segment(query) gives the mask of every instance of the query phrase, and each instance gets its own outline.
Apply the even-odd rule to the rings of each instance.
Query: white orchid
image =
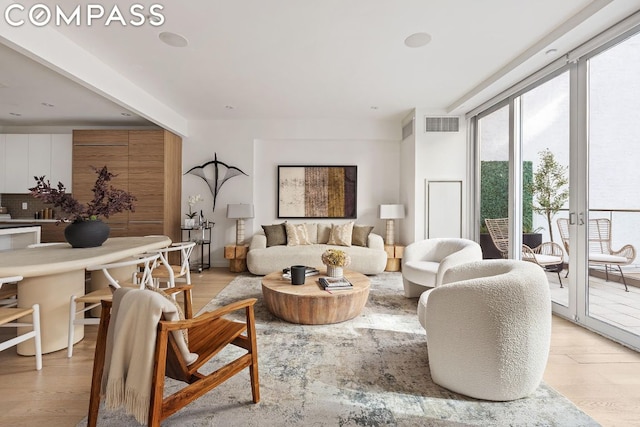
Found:
[[[190,195],[188,198],[189,212],[190,213],[186,214],[189,218],[194,218],[196,214],[196,213],[192,211],[193,207],[199,202],[204,201],[204,200],[200,194],[196,194],[198,195]]]

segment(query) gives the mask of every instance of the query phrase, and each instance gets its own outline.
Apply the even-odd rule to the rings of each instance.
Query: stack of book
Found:
[[[337,278],[331,277],[322,277],[318,279],[320,284],[324,290],[328,290],[330,291],[337,290],[352,289],[353,285],[344,277]]]
[[[306,268],[305,275],[307,277],[319,274],[319,270],[313,267],[304,267]],[[283,278],[287,279],[291,279],[290,270],[290,268],[286,268],[284,269],[283,270]]]

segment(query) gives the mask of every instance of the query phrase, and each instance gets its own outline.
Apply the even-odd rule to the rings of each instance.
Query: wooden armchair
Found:
[[[193,401],[205,394],[245,368],[249,366],[253,403],[259,403],[259,388],[257,352],[253,306],[257,299],[248,299],[236,302],[211,312],[206,312],[192,319],[191,290],[192,286],[186,285],[165,290],[168,295],[183,293],[185,320],[173,321],[162,320],[158,321],[150,394],[150,398],[147,422],[149,426],[159,426],[162,421]],[[88,426],[96,426],[98,414],[102,381],[108,342],[107,337],[111,316],[111,301],[102,301],[102,311],[98,333],[93,371],[88,419]],[[225,347],[231,344],[242,348],[248,351],[233,361],[206,375],[197,371]],[[165,375],[188,384],[188,385],[169,396],[163,397]],[[188,330],[188,352],[196,353],[198,357],[196,361],[188,364],[181,347],[179,330]],[[221,317],[237,310],[245,310],[246,324]],[[155,293],[154,291],[146,290],[141,292]],[[116,314],[120,317],[122,308]]]
[[[556,272],[558,276],[560,287],[563,287],[560,275],[564,265],[564,253],[561,246],[554,242],[545,242],[534,248],[532,248],[524,244],[522,246],[522,260],[532,262],[537,264],[547,271]],[[494,244],[501,254],[504,259],[508,258],[509,239],[508,226],[508,218],[490,219],[486,217],[485,223]]]

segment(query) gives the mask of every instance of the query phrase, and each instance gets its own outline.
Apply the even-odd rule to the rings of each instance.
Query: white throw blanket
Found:
[[[157,292],[128,288],[121,288],[114,291],[111,319],[108,332],[102,390],[106,397],[105,407],[113,409],[123,406],[128,414],[133,415],[140,424],[146,424],[148,417],[151,383],[154,359],[157,325],[162,315],[168,321],[178,320],[178,312],[174,303]],[[197,360],[197,355],[189,353],[181,334],[174,334],[188,363]]]

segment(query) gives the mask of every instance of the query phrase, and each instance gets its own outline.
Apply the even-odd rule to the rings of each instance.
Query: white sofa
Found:
[[[259,231],[252,238],[247,257],[247,266],[249,271],[256,275],[265,275],[295,265],[302,265],[323,268],[321,256],[324,251],[330,248],[344,250],[351,257],[351,263],[346,269],[355,271],[368,275],[381,273],[386,267],[387,258],[382,237],[373,233],[369,233],[367,246],[341,246],[316,243],[308,245],[301,245],[293,246],[279,245],[267,247],[267,238],[263,232]]]
[[[511,260],[485,260],[456,266],[446,272],[441,286],[425,291],[420,299],[418,315],[421,323],[426,328],[429,364],[433,381],[449,390],[479,399],[499,401],[515,400],[529,395],[538,387],[543,376],[549,352],[551,332],[551,303],[548,281],[543,269],[531,262]]]
[[[482,259],[482,250],[478,243],[470,240],[458,238],[435,238],[414,242],[405,248],[402,261],[402,272],[405,296],[409,298],[418,297],[427,289],[438,286],[442,283],[443,276],[447,269],[460,264]]]

